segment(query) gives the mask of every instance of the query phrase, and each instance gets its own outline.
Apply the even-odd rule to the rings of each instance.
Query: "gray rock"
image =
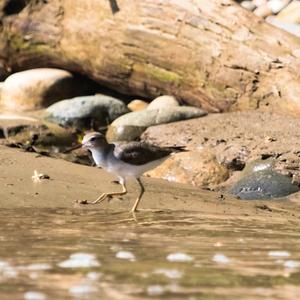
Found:
[[[160,124],[174,122],[194,118],[201,117],[208,114],[202,110],[198,108],[192,107],[179,107],[173,107],[158,109],[154,109],[131,112],[124,115],[115,120],[110,126],[108,134],[108,138],[115,141],[123,141],[134,140],[138,138],[143,132],[147,127]]]
[[[273,161],[256,161],[244,170],[242,174],[243,177],[230,189],[230,193],[238,196],[242,199],[252,200],[259,199],[270,199],[283,197],[299,191],[300,191],[300,188],[296,185],[292,183],[292,178],[281,174],[273,170]]]
[[[135,112],[131,112],[124,115],[115,120],[111,125],[114,126],[136,126],[147,127],[160,124],[173,122],[183,120],[194,118],[201,117],[207,114],[206,112],[201,109],[193,107],[172,107],[168,108],[144,110]]]
[[[2,89],[2,104],[4,108],[8,110],[19,111],[33,110],[46,107],[60,100],[76,96],[85,94],[92,88],[88,83],[88,82],[82,79],[76,78],[69,72],[64,70],[48,68],[38,68],[15,73],[9,76],[4,82]]]
[[[70,99],[64,100],[56,103],[47,108],[49,115],[47,118],[50,121],[61,124],[65,126],[71,126],[76,127],[82,129],[90,128],[92,123],[96,124],[98,126],[102,126],[106,125],[122,115],[129,111],[125,104],[121,101],[113,97],[99,94],[93,96],[77,97]]]
[[[178,107],[179,105],[179,104],[175,97],[167,95],[166,95],[155,98],[148,106],[147,109],[150,110],[155,109],[159,109],[173,107]]]
[[[147,128],[148,127],[134,126],[109,126],[109,127],[106,133],[106,137],[110,142],[119,141],[133,141],[138,139],[141,135]]]

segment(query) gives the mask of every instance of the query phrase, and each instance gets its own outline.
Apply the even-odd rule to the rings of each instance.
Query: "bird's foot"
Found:
[[[96,204],[99,202],[84,200],[76,200],[75,203],[81,205],[91,205]]]
[[[90,204],[96,204],[101,202],[105,200],[107,198],[112,196],[108,193],[104,193],[101,195],[95,200],[89,203]]]
[[[105,193],[101,194],[97,199],[91,202],[90,202],[87,200],[76,201],[77,203],[85,205],[90,204],[95,204],[103,202],[106,199],[108,199],[109,202],[114,196],[120,196],[126,194],[126,191],[121,191],[123,192],[119,192]]]
[[[88,200],[76,200],[75,203],[78,204],[84,205],[89,204]]]
[[[87,205],[100,203],[101,202],[107,198],[111,198],[111,195],[106,193],[103,193],[103,194],[99,196],[96,200],[92,201],[84,200],[76,200],[76,204]]]

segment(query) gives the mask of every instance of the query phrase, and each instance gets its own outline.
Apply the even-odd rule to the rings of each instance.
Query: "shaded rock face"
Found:
[[[71,128],[64,128],[56,124],[44,121],[42,117],[44,112],[38,112],[35,117],[29,115],[24,113],[20,114],[7,114],[9,113],[0,114],[0,145],[5,145],[14,148],[19,148],[27,152],[34,152],[38,154],[60,158],[77,163],[91,165],[92,160],[86,150],[81,148],[74,151],[66,151],[79,143],[80,136],[78,135],[76,131]]]
[[[95,88],[92,83],[75,77],[69,72],[64,70],[48,68],[38,68],[11,74],[4,82],[1,95],[2,104],[5,109],[15,111],[25,111],[38,109],[46,107],[59,100],[84,94],[91,89]]]
[[[0,80],[4,80],[7,74],[7,73],[3,67],[1,66],[1,62],[0,64]]]
[[[89,129],[92,127],[96,129],[101,126],[107,125],[109,123],[129,111],[125,104],[118,99],[104,95],[98,94],[94,96],[76,97],[72,99],[67,99],[56,103],[47,108],[48,115],[47,120],[58,123],[64,126],[72,126],[81,129]]]
[[[7,138],[14,135],[18,134],[20,132],[25,131],[29,131],[33,128],[40,128],[44,125],[43,124],[39,119],[27,116],[22,115],[10,114],[0,114],[0,137],[3,138]]]
[[[159,178],[163,178],[167,180],[176,182],[181,183],[189,183],[194,186],[198,186],[210,188],[214,188],[219,184],[225,181],[229,177],[229,173],[227,169],[218,162],[216,158],[211,152],[207,151],[192,151],[190,152],[185,152],[172,155],[172,156],[161,165],[155,169],[147,173],[150,177]]]
[[[173,144],[186,146],[190,151],[197,151],[201,149],[208,151],[216,157],[216,161],[228,170],[229,174],[229,178],[221,183],[217,185],[217,189],[226,189],[230,188],[241,179],[242,174],[240,171],[250,162],[259,159],[274,158],[273,170],[283,175],[288,175],[293,178],[288,178],[289,182],[293,181],[297,185],[300,181],[300,119],[264,112],[251,111],[247,112],[238,112],[219,114],[214,114],[201,118],[156,126],[152,126],[145,131],[142,136],[142,140],[162,146],[168,141],[168,146]],[[204,165],[202,160],[206,159],[200,155],[194,159],[198,161],[199,166]],[[190,178],[186,178],[186,183],[193,183],[193,173],[191,173]],[[206,173],[206,167],[200,168],[196,172]],[[180,171],[173,176],[180,176]],[[214,182],[213,177],[207,181]],[[274,191],[271,195],[278,194]],[[278,179],[277,175],[272,176]]]
[[[2,144],[23,149],[26,151],[39,153],[45,155],[51,155],[56,156],[56,154],[68,148],[77,143],[77,135],[75,131],[71,129],[62,128],[61,126],[42,120],[41,116],[37,117],[30,116],[27,114],[13,114],[5,113],[0,115],[0,139],[0,144]]]

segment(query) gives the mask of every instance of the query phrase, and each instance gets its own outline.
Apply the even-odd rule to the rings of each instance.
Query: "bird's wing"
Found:
[[[150,162],[156,160],[160,159],[167,156],[172,152],[173,152],[172,148],[162,148],[151,145],[145,143],[137,142],[131,142],[127,143],[121,143],[115,144],[114,153],[115,157],[116,157],[122,161],[134,165],[142,165]]]

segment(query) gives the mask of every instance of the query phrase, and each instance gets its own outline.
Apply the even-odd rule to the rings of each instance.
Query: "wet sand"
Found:
[[[261,299],[284,300],[298,299],[300,279],[300,238],[299,234],[300,214],[297,202],[297,194],[293,195],[293,201],[286,199],[270,201],[242,201],[226,195],[180,184],[171,183],[159,179],[143,178],[146,190],[140,211],[133,216],[128,212],[136,197],[138,187],[133,183],[128,184],[129,193],[123,197],[114,199],[101,205],[74,205],[75,200],[94,199],[99,193],[119,187],[111,182],[114,178],[102,170],[48,157],[39,157],[35,154],[0,146],[0,242],[0,280],[2,287],[0,291],[0,300],[19,299],[87,299],[91,300],[104,299],[188,299],[257,300]],[[31,180],[35,170],[51,177],[37,182]]]
[[[128,182],[128,194],[122,197],[116,197],[109,201],[105,201],[98,205],[77,205],[75,200],[93,200],[105,191],[116,191],[120,189],[119,185],[113,183],[114,177],[101,169],[80,165],[57,159],[40,156],[34,153],[27,153],[23,151],[0,146],[0,182],[1,186],[0,195],[0,208],[20,208],[24,207],[39,208],[68,208],[72,209],[123,212],[129,211],[138,193],[136,182]],[[182,184],[171,183],[164,180],[143,177],[143,181],[146,191],[140,205],[141,212],[145,209],[172,211],[195,211],[218,218],[254,218],[264,220],[268,218],[275,218],[284,222],[294,221],[299,223],[300,211],[297,201],[289,201],[285,199],[268,201],[242,201],[229,195],[208,191]],[[39,173],[48,174],[51,179],[43,179],[39,182],[34,182],[32,178],[35,170]],[[299,194],[290,196],[295,200]]]

